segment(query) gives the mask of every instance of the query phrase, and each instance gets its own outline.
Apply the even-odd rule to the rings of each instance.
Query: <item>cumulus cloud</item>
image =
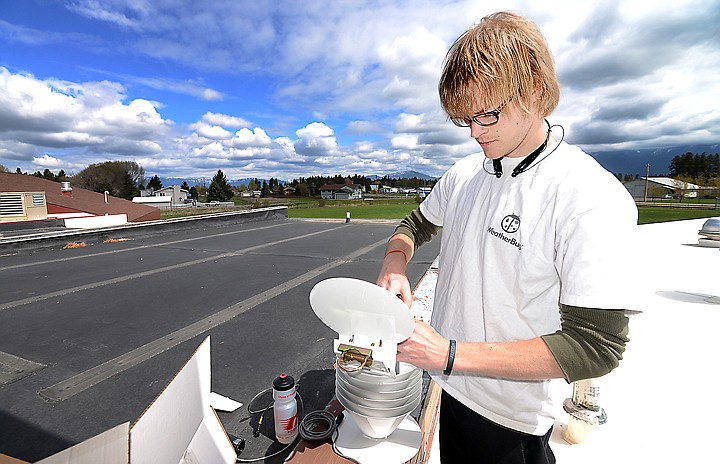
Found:
[[[63,164],[61,160],[47,154],[42,155],[44,156],[39,157],[35,157],[32,159],[32,163],[37,166],[44,168],[55,168],[63,166]]]
[[[202,122],[213,125],[221,126],[227,128],[239,128],[250,127],[251,123],[244,119],[240,117],[210,112],[206,112],[201,118]]]
[[[479,149],[467,131],[449,123],[438,102],[437,82],[445,52],[457,35],[498,6],[473,0],[366,3],[308,2],[302,3],[246,2],[241,5],[222,2],[95,0],[74,0],[62,7],[99,29],[71,32],[0,20],[0,40],[31,52],[50,45],[77,56],[126,61],[102,65],[67,63],[84,72],[80,78],[57,66],[59,78],[40,77],[12,68],[0,68],[0,161],[3,165],[54,166],[62,168],[128,156],[165,175],[213,174],[220,167],[228,175],[288,178],[315,174],[385,172],[413,169],[438,176],[456,160]],[[527,0],[516,0],[503,7],[525,13],[542,28],[554,53],[564,95],[550,121],[565,126],[567,140],[589,149],[640,148],[671,144],[717,142],[720,127],[715,95],[719,93],[720,44],[716,23],[719,0],[675,0],[647,7],[641,0],[573,2],[551,11]],[[87,73],[104,79],[87,79]]]
[[[298,138],[294,144],[295,151],[299,154],[308,157],[315,157],[319,159],[337,154],[337,142],[332,129],[323,123],[318,122],[314,122],[309,124],[305,127],[296,131]]]
[[[112,156],[117,154],[130,155],[161,151],[160,144],[156,141],[166,134],[171,123],[161,117],[154,105],[147,100],[137,99],[125,103],[124,89],[120,84],[105,81],[99,82],[74,83],[51,79],[41,80],[27,74],[12,74],[5,68],[0,68],[0,141],[43,151],[47,148],[65,148],[80,152],[89,152],[105,154]],[[32,159],[34,153],[26,152],[26,159]]]

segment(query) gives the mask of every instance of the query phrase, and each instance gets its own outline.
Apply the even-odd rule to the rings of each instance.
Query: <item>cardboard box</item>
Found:
[[[207,337],[184,366],[132,426],[124,423],[63,451],[42,460],[38,464],[235,464],[236,455],[222,424],[211,405],[211,370],[210,337]]]

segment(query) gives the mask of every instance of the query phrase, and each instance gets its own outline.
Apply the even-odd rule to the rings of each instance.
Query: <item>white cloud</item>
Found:
[[[391,144],[392,148],[397,149],[413,150],[418,148],[418,141],[417,136],[406,134],[396,136],[391,139]]]
[[[298,154],[309,157],[314,157],[321,161],[323,157],[337,154],[338,145],[332,129],[323,123],[317,122],[309,123],[306,127],[297,130],[296,134],[298,137],[294,144],[295,150]],[[326,164],[323,160],[321,164]]]
[[[162,118],[152,103],[138,98],[125,105],[124,89],[120,84],[104,81],[100,82],[73,83],[52,79],[40,80],[31,75],[10,73],[6,68],[0,68],[0,142],[5,143],[34,145],[39,152],[53,146],[96,153],[131,155],[135,153],[158,152],[161,145],[155,141],[161,139],[167,132],[170,122]]]
[[[232,133],[221,127],[216,125],[214,126],[206,125],[202,124],[198,124],[196,130],[197,134],[205,138],[216,140],[220,140],[229,139],[233,137]]]
[[[272,141],[265,131],[259,127],[252,130],[244,128],[235,133],[235,135],[232,140],[232,145],[238,147],[265,147],[272,144]]]
[[[102,29],[73,32],[34,29],[31,22],[14,24],[0,19],[0,41],[43,55],[46,45],[95,62],[71,62],[57,68],[58,78],[46,78],[9,68],[0,68],[0,162],[7,167],[44,165],[65,168],[130,156],[167,175],[213,175],[217,169],[261,177],[286,177],[368,170],[387,172],[417,168],[438,176],[457,159],[479,149],[466,130],[450,125],[437,100],[437,82],[445,52],[455,37],[498,5],[474,0],[367,3],[307,2],[303,3],[245,2],[241,4],[211,2],[122,0],[72,0],[69,10]],[[554,53],[563,91],[560,105],[550,120],[565,126],[567,140],[591,149],[655,147],[662,144],[717,143],[720,133],[716,94],[720,94],[720,55],[715,22],[718,0],[675,0],[657,3],[649,10],[641,0],[596,0],[589,2],[565,2],[553,10],[527,0],[515,0],[500,7],[525,13],[542,28]],[[71,75],[70,67],[102,75],[107,80],[93,81]],[[100,62],[102,56],[110,56],[119,63]],[[119,74],[111,70],[128,68],[133,74]]]
[[[246,120],[240,117],[217,113],[207,112],[201,118],[202,122],[213,125],[221,126],[227,128],[238,128],[249,127],[251,124]]]
[[[51,156],[47,154],[42,155],[44,156],[39,157],[35,157],[32,159],[32,163],[37,166],[44,168],[55,168],[63,166],[63,163],[57,158]]]

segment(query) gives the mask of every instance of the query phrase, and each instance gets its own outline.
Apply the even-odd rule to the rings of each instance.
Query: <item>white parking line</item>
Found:
[[[53,401],[61,401],[69,398],[119,373],[139,364],[184,342],[202,334],[267,301],[298,286],[318,277],[334,268],[344,264],[388,243],[386,237],[372,244],[357,250],[345,256],[311,270],[282,284],[237,303],[205,318],[97,366],[58,383],[50,387],[40,390],[39,394],[46,399]]]
[[[10,270],[27,267],[52,263],[56,263],[88,258],[110,254],[113,254],[165,246],[200,240],[206,240],[209,238],[219,237],[268,229],[288,225],[292,223],[282,223],[268,226],[259,227],[248,229],[201,236],[148,245],[143,245],[131,248],[99,252],[85,255],[68,257],[56,259],[0,267],[0,271]]]
[[[100,287],[119,283],[156,274],[199,264],[228,257],[237,256],[280,244],[321,234],[339,229],[347,226],[341,226],[292,237],[237,250],[177,264],[154,269],[111,279],[104,280],[61,290],[0,304],[0,311],[5,310],[19,306],[45,300]]]

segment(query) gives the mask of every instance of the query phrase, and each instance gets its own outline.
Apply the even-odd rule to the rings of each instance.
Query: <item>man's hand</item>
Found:
[[[426,370],[441,371],[445,369],[447,361],[449,349],[449,341],[428,324],[416,318],[414,331],[408,339],[398,345],[397,350],[397,360],[409,363]]]
[[[395,234],[389,241],[386,250],[386,254],[377,281],[377,285],[399,296],[406,305],[410,307],[412,303],[412,296],[409,282],[406,276],[406,272],[407,262],[411,259],[414,249],[413,243],[407,235]]]
[[[377,285],[399,296],[406,305],[410,307],[412,303],[412,297],[409,282],[404,271],[406,266],[404,255],[397,253],[386,256],[377,281]]]

